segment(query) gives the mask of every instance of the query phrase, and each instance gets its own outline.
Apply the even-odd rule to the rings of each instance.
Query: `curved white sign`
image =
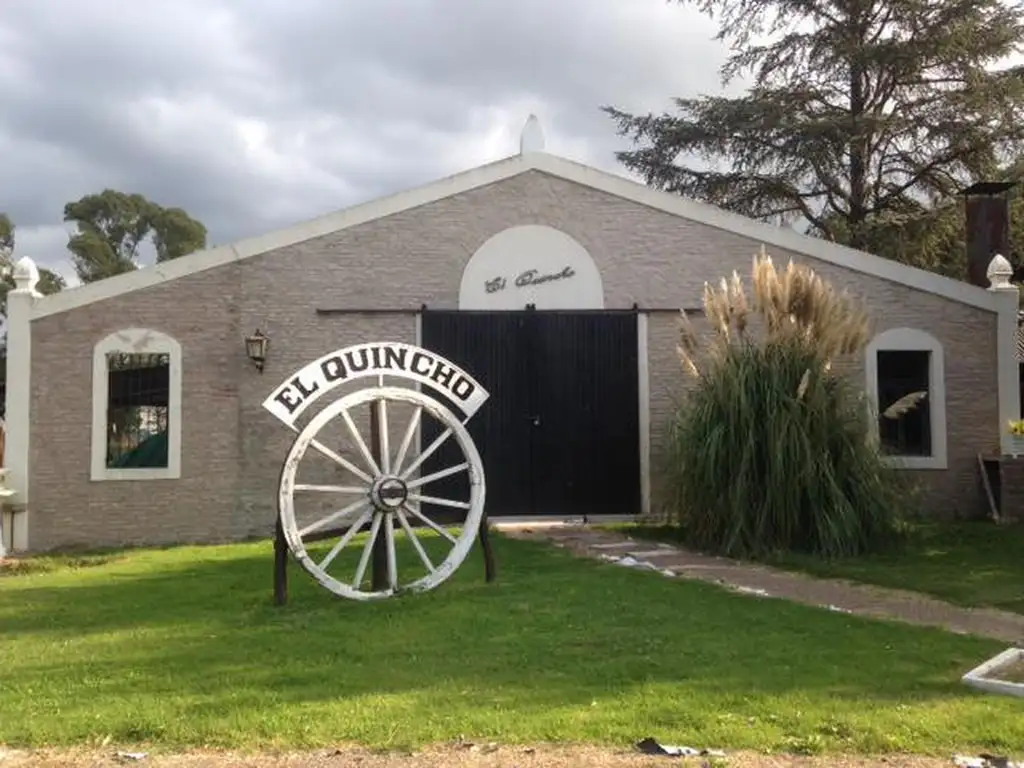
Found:
[[[460,285],[459,308],[466,310],[508,310],[523,309],[530,303],[538,309],[604,309],[604,296],[602,278],[595,262],[581,244],[565,233],[548,226],[538,225],[524,225],[507,229],[491,237],[475,252],[466,265]]]
[[[308,364],[287,378],[263,403],[263,407],[290,428],[307,408],[330,391],[347,382],[368,377],[391,376],[415,381],[443,393],[468,419],[487,401],[489,394],[477,380],[453,363],[434,353],[416,346],[397,342],[376,342],[356,345],[336,350]]]

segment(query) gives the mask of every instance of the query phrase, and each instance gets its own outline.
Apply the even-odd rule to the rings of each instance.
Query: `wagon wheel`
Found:
[[[321,585],[337,595],[356,600],[371,600],[389,597],[400,591],[429,591],[448,579],[465,559],[471,549],[481,521],[485,495],[484,475],[479,454],[466,428],[448,408],[421,392],[397,387],[377,387],[358,391],[339,399],[317,414],[297,436],[284,463],[279,490],[279,513],[285,539],[295,558]],[[316,485],[297,482],[296,476],[303,458],[311,447],[355,478],[352,485]],[[296,496],[337,497],[339,509],[301,527],[296,522]],[[362,589],[377,537],[383,537],[387,554],[388,587],[383,590]],[[396,529],[403,531],[427,573],[423,576],[404,583],[396,552]],[[415,476],[422,463],[448,439],[455,439],[464,460],[429,475]],[[464,500],[433,497],[423,491],[429,483],[464,472],[468,474],[469,498]],[[369,524],[369,535],[353,574],[333,576],[328,571],[355,536]],[[380,459],[379,463],[349,413],[372,403],[377,415]],[[356,449],[349,458],[316,439],[328,424],[340,416]],[[388,403],[411,405],[414,410],[397,451],[393,455],[390,447]],[[408,453],[425,411],[441,423],[445,430],[414,459]],[[456,535],[424,514],[423,503],[466,511],[460,534]],[[432,561],[415,530],[431,530],[452,545],[442,562]],[[318,562],[310,555],[304,540],[330,529],[338,529],[338,540]]]

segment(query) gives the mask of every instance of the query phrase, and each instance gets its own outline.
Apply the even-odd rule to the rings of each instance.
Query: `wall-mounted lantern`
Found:
[[[262,373],[266,358],[269,342],[269,338],[258,329],[255,333],[245,338],[245,344],[247,356],[255,365],[257,369]]]

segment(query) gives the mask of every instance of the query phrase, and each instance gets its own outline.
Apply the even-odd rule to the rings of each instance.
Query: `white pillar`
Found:
[[[997,333],[997,355],[1000,444],[1003,456],[1011,453],[1011,437],[1008,431],[1008,422],[1021,418],[1020,399],[1020,371],[1017,356],[1017,334],[1020,299],[1018,287],[1009,282],[1014,270],[1007,259],[997,253],[986,271],[991,286],[987,289],[996,295],[998,306]]]
[[[650,430],[650,390],[648,313],[639,311],[637,319],[638,367],[639,449],[641,506],[640,515],[647,518],[651,512],[651,453]]]
[[[14,267],[15,289],[7,294],[7,381],[5,407],[6,446],[5,451],[6,483],[15,492],[9,503],[15,511],[11,524],[12,550],[28,549],[29,459],[31,340],[31,314],[34,303],[41,295],[35,290],[39,280],[38,269],[33,261],[27,257],[19,260]]]

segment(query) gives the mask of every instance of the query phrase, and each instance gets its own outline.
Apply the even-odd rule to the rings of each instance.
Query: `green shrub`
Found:
[[[749,303],[738,275],[705,293],[705,310],[713,333],[701,343],[684,313],[679,351],[684,367],[695,379],[679,409],[671,429],[667,472],[670,512],[693,546],[735,557],[758,557],[782,550],[832,556],[854,555],[885,547],[897,539],[908,504],[908,490],[898,473],[886,465],[876,439],[876,425],[861,393],[849,380],[832,372],[832,361],[861,351],[868,336],[867,316],[857,303],[822,280],[808,268],[793,265],[779,273],[764,255],[755,260],[753,277],[754,301]],[[896,417],[920,400],[920,394],[890,406],[889,415]]]

